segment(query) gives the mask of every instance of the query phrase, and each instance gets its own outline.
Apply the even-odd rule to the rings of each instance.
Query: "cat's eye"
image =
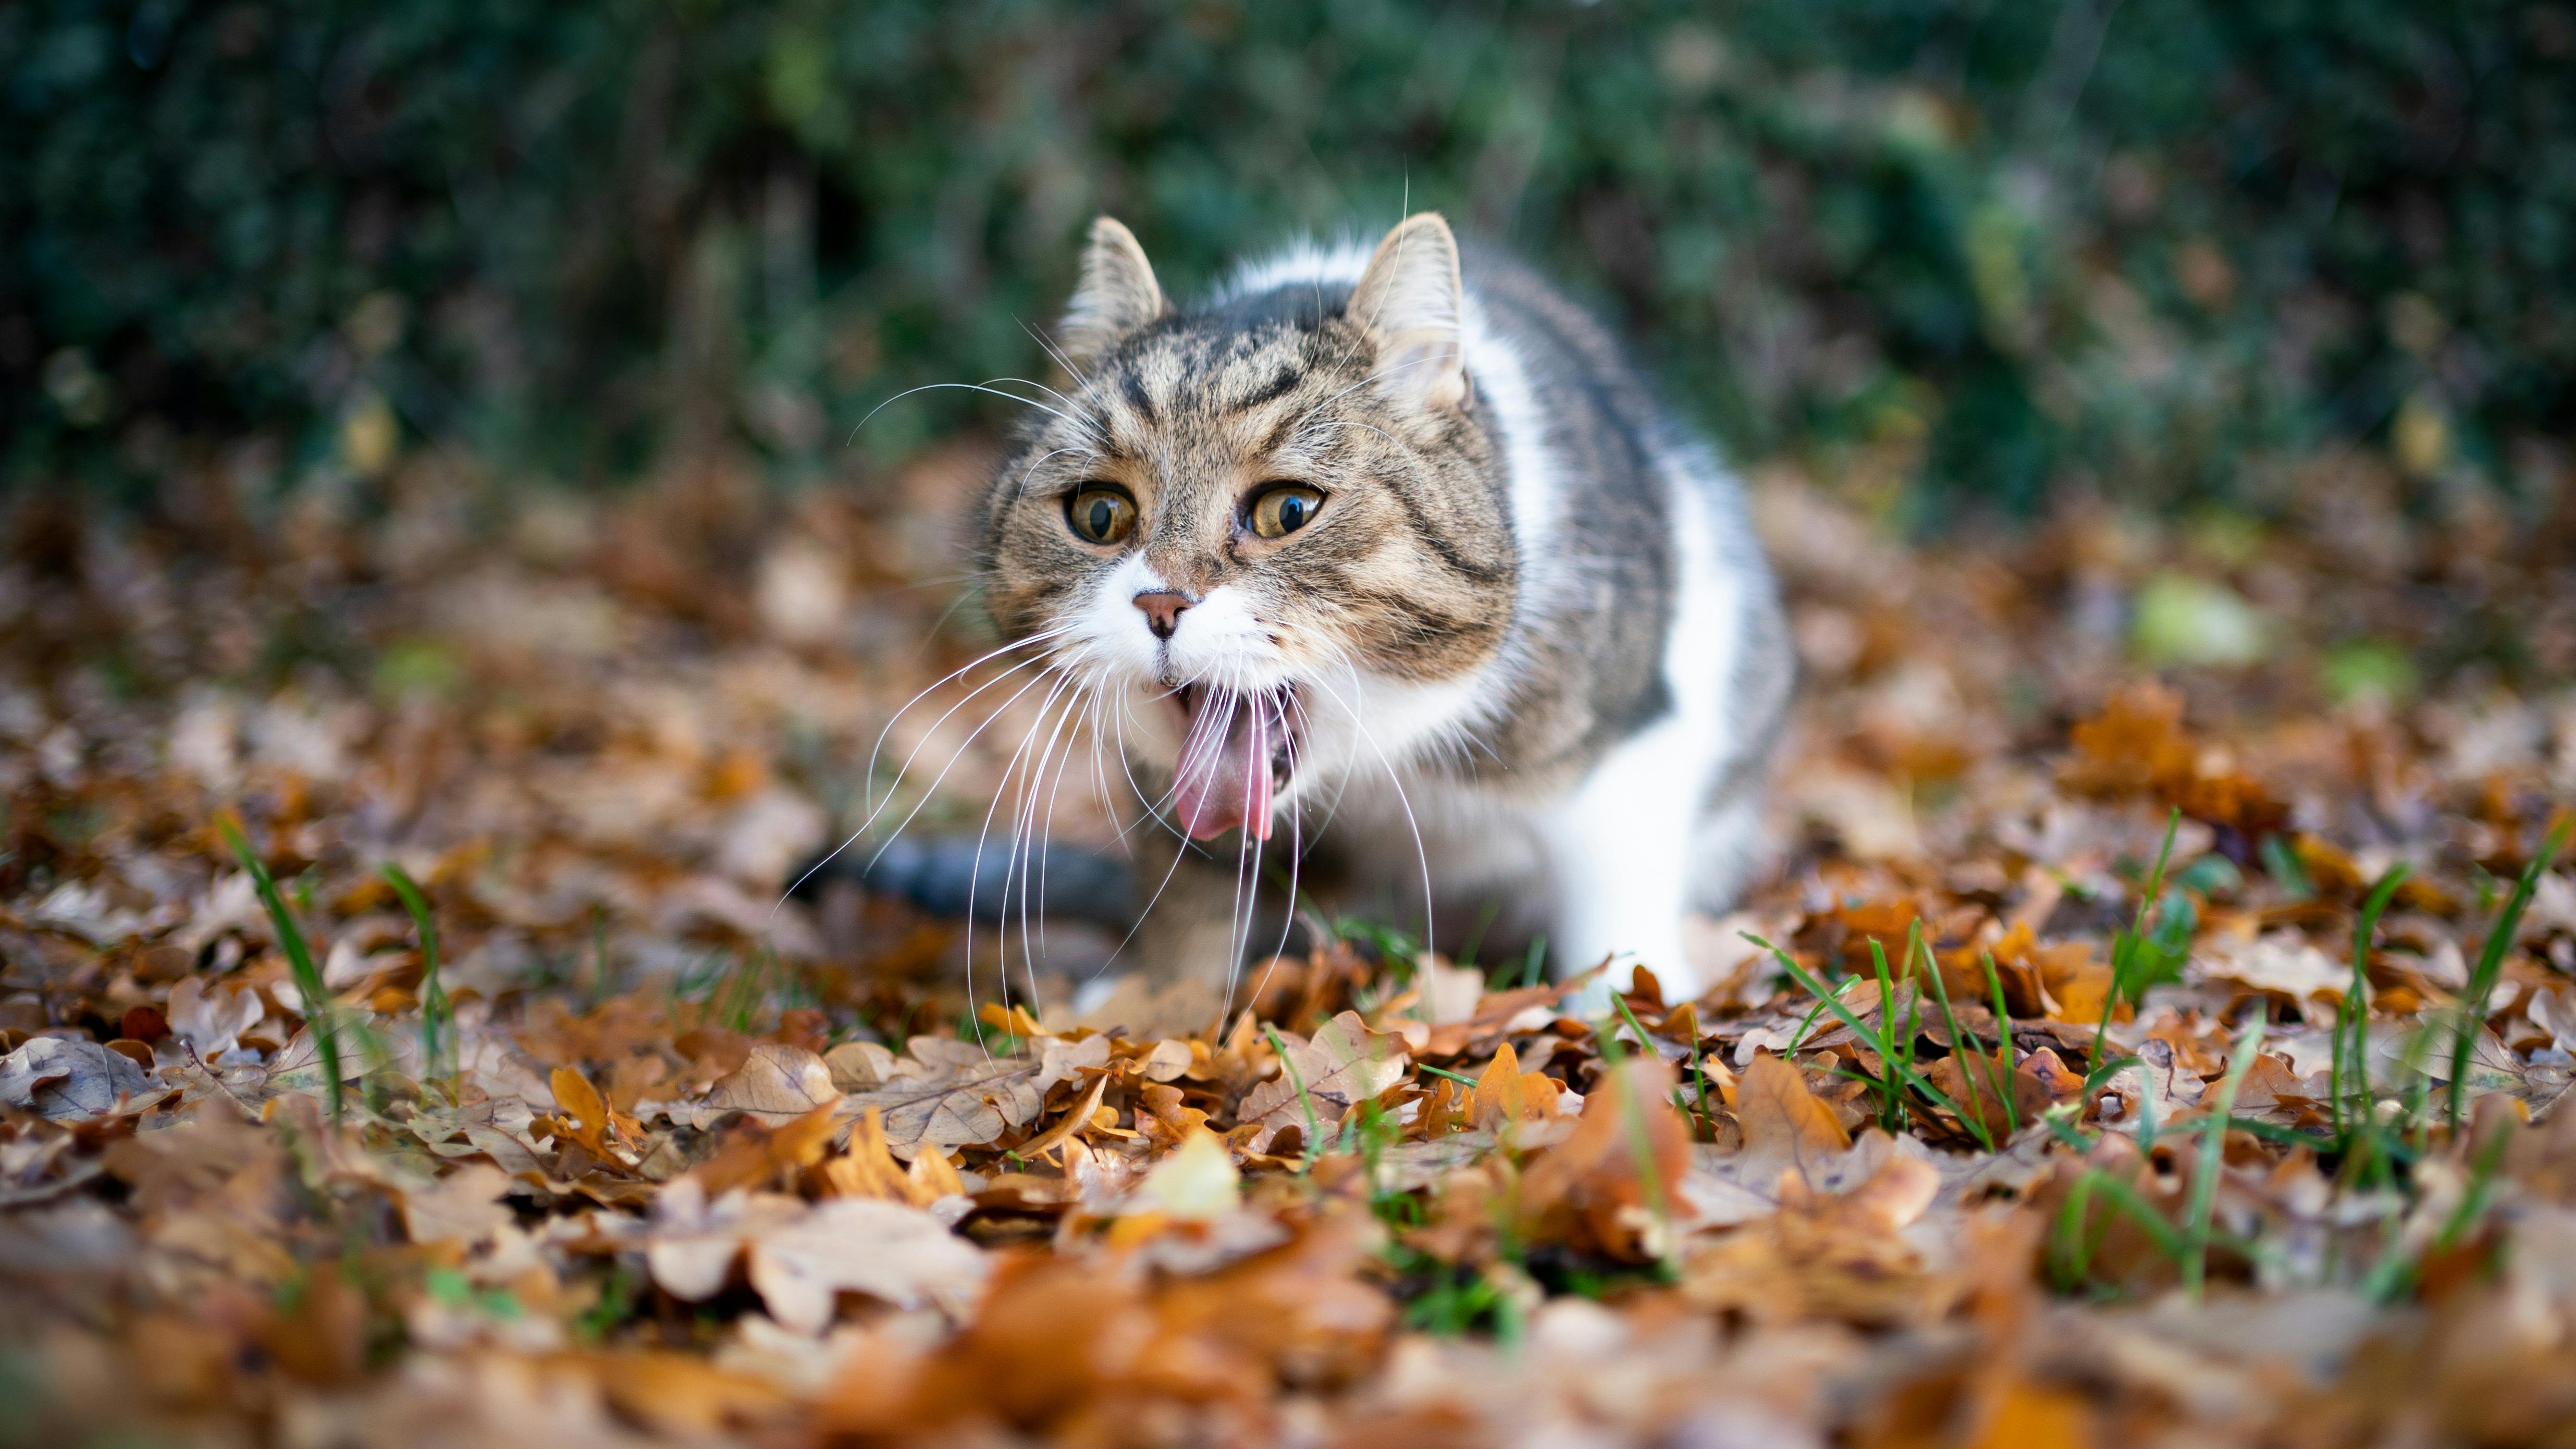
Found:
[[[1253,531],[1262,538],[1279,538],[1297,530],[1311,521],[1322,505],[1324,496],[1316,489],[1294,484],[1273,487],[1259,495],[1250,508],[1250,518]]]
[[[1132,498],[1122,490],[1093,484],[1078,491],[1067,500],[1066,515],[1069,527],[1080,538],[1093,544],[1110,545],[1120,542],[1132,531],[1136,520],[1136,507]]]

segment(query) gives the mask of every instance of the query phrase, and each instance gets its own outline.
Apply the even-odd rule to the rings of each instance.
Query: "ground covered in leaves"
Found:
[[[1419,950],[1396,921],[1332,922],[1223,1010],[1122,985],[1072,922],[1007,1001],[991,988],[996,942],[860,889],[779,903],[779,884],[891,787],[926,835],[974,827],[1009,781],[1016,705],[984,735],[970,675],[896,709],[972,654],[938,521],[976,459],[958,454],[849,496],[767,503],[727,469],[684,470],[622,499],[520,497],[422,461],[365,510],[324,488],[267,514],[240,503],[255,457],[179,479],[150,517],[14,504],[0,611],[0,1326],[0,1440],[38,1444],[1249,1444],[2576,1443],[2576,1112],[2557,1110],[2576,1056],[2576,873],[2550,859],[2576,788],[2576,506],[2407,487],[2358,456],[2283,471],[2256,514],[2152,523],[2101,505],[1914,553],[1792,477],[1760,479],[1758,512],[1792,590],[1807,691],[1778,800],[1788,864],[1737,916],[1697,932],[1717,987],[1673,1001],[1645,969],[1625,995]],[[1080,767],[1044,808],[1066,839],[1108,838]],[[954,759],[935,791],[868,760]]]

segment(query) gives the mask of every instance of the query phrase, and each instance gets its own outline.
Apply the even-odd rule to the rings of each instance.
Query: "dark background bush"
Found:
[[[1129,219],[1178,289],[1299,229],[1384,228],[1406,207],[1436,207],[1542,258],[1636,332],[1675,395],[1744,458],[1799,453],[1863,494],[1942,518],[1963,498],[2022,508],[2070,479],[2149,500],[2242,493],[2261,459],[2354,439],[2422,479],[2512,478],[2518,448],[2565,423],[2576,391],[2576,12],[2564,5],[2221,0],[1495,4],[1040,4],[1011,0],[213,3],[23,0],[0,10],[0,458],[17,483],[141,486],[181,448],[245,434],[277,438],[295,476],[379,466],[388,438],[458,444],[515,472],[582,482],[631,475],[675,447],[750,446],[790,479],[901,451],[1006,406],[967,391],[922,394],[851,430],[879,402],[923,383],[1041,374],[1034,340],[1067,288],[1080,226],[1102,209]]]

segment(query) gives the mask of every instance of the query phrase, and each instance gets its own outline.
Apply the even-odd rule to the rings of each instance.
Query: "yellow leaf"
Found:
[[[906,1176],[911,1202],[917,1206],[926,1206],[945,1197],[964,1194],[965,1187],[955,1167],[936,1150],[925,1150],[915,1157]]]
[[[1240,1174],[1223,1139],[1200,1126],[1153,1167],[1139,1188],[1135,1199],[1140,1207],[1157,1209],[1172,1219],[1203,1221],[1215,1219],[1235,1209],[1239,1205]]]
[[[1506,1040],[1475,1087],[1472,1120],[1477,1127],[1497,1127],[1502,1124],[1555,1115],[1562,1084],[1544,1074],[1520,1072],[1515,1049]]]
[[[871,1106],[854,1126],[844,1154],[823,1164],[819,1172],[830,1195],[910,1201],[911,1192],[905,1172],[896,1162],[887,1146],[882,1110]]]

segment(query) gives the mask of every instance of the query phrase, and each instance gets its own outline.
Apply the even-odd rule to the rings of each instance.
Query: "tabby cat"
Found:
[[[1428,912],[1447,947],[1475,929],[1490,943],[1544,939],[1559,969],[1644,962],[1684,994],[1699,984],[1682,950],[1684,913],[1723,910],[1761,859],[1760,796],[1793,674],[1776,590],[1733,483],[1656,401],[1603,328],[1521,264],[1459,244],[1439,215],[1404,220],[1374,248],[1304,249],[1245,267],[1201,306],[1173,306],[1133,234],[1113,218],[1096,220],[1057,342],[1072,381],[1014,443],[977,512],[982,597],[1005,641],[1034,652],[1120,751],[1148,824],[1147,913],[1132,953],[1151,974],[1220,977],[1271,945],[1252,902],[1293,867],[1300,889],[1380,911]]]

